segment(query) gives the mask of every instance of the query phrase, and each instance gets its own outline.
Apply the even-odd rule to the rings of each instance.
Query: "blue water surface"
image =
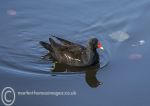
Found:
[[[150,49],[150,35],[149,37],[150,31],[150,1],[146,0],[72,0],[37,0],[3,0],[0,4],[0,91],[2,96],[2,90],[6,87],[11,87],[15,90],[16,96],[13,106],[92,106],[149,106],[150,104],[149,97],[150,99],[150,64],[150,55],[149,57]],[[104,67],[102,68],[89,68],[88,73],[86,69],[80,73],[66,74],[68,71],[63,74],[54,74],[51,70],[53,62],[42,58],[42,56],[48,52],[39,45],[39,41],[48,41],[50,34],[83,44],[92,37],[98,38],[102,43],[105,49],[104,53],[99,51],[101,57],[101,61]],[[27,92],[31,91],[44,92],[76,92],[75,96],[67,95],[60,96],[48,95],[21,95],[23,96],[18,95],[18,91]],[[128,32],[129,38],[122,42],[112,39],[109,35],[117,31]],[[141,40],[146,41],[143,45],[132,46]],[[0,106],[4,106],[4,105],[1,99]],[[11,100],[11,97],[6,98]]]

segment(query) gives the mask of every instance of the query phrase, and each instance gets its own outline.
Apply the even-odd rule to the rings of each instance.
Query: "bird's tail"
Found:
[[[46,49],[50,51],[52,51],[51,45],[48,43],[41,41],[40,40],[40,44]]]

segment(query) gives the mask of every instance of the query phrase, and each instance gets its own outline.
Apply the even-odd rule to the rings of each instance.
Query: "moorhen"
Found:
[[[102,45],[98,40],[97,38],[93,38],[89,40],[87,45],[86,47],[82,45],[80,45],[76,43],[71,42],[67,40],[54,36],[52,36],[49,40],[50,43],[45,43],[47,42],[40,41],[40,43],[43,47],[49,51],[49,53],[53,59],[59,63],[67,64],[67,65],[79,67],[84,67],[93,65],[99,63],[99,55],[96,49],[98,48],[103,49]],[[55,42],[57,41],[53,39],[54,38],[56,39],[60,42]]]

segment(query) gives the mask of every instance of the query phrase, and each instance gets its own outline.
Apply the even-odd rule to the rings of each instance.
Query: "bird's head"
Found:
[[[93,48],[93,50],[98,48],[104,50],[104,49],[100,41],[99,42],[97,38],[93,38],[89,40],[89,44],[91,48],[92,50]]]

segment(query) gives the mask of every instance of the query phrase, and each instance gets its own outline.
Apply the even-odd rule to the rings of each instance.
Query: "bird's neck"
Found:
[[[87,47],[89,51],[94,52],[96,52],[96,48],[94,48],[94,47],[90,45]]]

